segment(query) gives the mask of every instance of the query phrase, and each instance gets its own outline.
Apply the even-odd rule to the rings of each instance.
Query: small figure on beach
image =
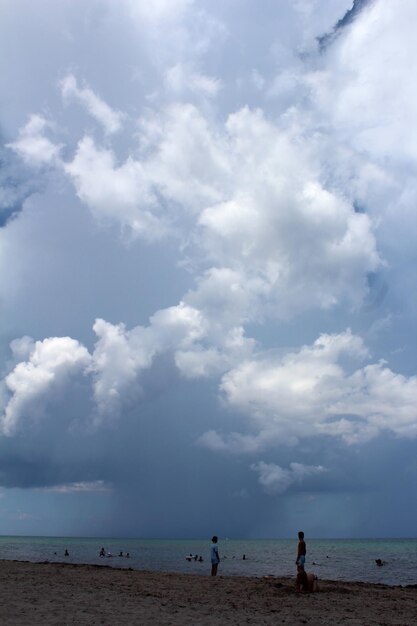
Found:
[[[102,547],[99,554],[100,557],[105,557],[105,549],[106,548]]]
[[[375,560],[376,563],[379,567],[384,565],[384,561],[379,558]]]
[[[123,556],[123,551],[120,551],[119,553],[119,557],[123,557],[124,555]]]
[[[299,542],[298,542],[296,563],[297,569],[296,587],[296,591],[299,592],[303,587],[303,591],[308,591],[308,583],[307,576],[305,571],[306,549],[306,544],[304,540],[304,532],[299,530],[298,535]]]
[[[69,553],[67,549],[65,549],[64,556],[69,556]]]
[[[307,584],[307,588],[306,591],[311,592],[318,592],[319,590],[318,581],[318,577],[313,573],[306,573]]]
[[[203,557],[200,555],[198,560],[199,562],[203,562]]]
[[[246,560],[246,554],[243,554],[242,560]]]
[[[217,571],[220,560],[217,542],[218,544],[218,537],[213,535],[212,539],[211,552],[211,565],[212,563],[211,572],[211,576],[215,576],[217,575]]]

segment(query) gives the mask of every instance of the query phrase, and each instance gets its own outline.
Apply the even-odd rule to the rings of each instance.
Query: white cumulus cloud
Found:
[[[251,469],[258,473],[259,477],[259,481],[265,492],[271,495],[282,494],[288,490],[288,488],[295,484],[302,484],[306,478],[323,473],[327,470],[320,465],[316,466],[306,465],[299,463],[291,462],[288,469],[286,469],[274,463],[266,463],[261,461],[251,465]]]
[[[0,418],[0,428],[4,435],[11,435],[18,429],[22,421],[30,421],[41,414],[43,404],[52,390],[65,386],[74,375],[84,371],[90,362],[90,356],[86,348],[77,341],[68,337],[55,337],[38,341],[31,345],[26,338],[17,345],[16,341],[13,346],[16,354],[24,354],[20,351],[25,347],[25,351],[30,351],[27,360],[19,362],[4,380],[7,397],[3,413]]]
[[[46,131],[53,128],[53,124],[40,115],[32,114],[27,123],[19,132],[19,138],[14,142],[7,144],[7,147],[11,148],[20,155],[24,162],[36,167],[49,164],[55,164],[59,161],[60,151],[63,146],[53,143],[45,134]]]
[[[221,82],[219,79],[205,75],[195,71],[188,67],[178,63],[170,68],[166,73],[165,81],[168,89],[178,96],[181,96],[190,92],[209,97],[215,97],[221,88]]]
[[[57,493],[65,494],[80,493],[103,493],[112,491],[112,487],[103,480],[98,480],[96,481],[89,481],[75,482],[55,485],[36,489],[38,491]]]
[[[205,333],[205,322],[199,311],[181,302],[179,305],[160,310],[151,317],[148,327],[140,326],[127,330],[123,324],[115,325],[100,319],[96,320],[93,328],[98,338],[92,357],[90,369],[94,378],[94,394],[98,411],[97,422],[101,420],[103,416],[114,417],[118,415],[123,404],[131,397],[137,396],[140,389],[138,378],[141,372],[150,367],[156,355],[168,353],[174,354],[176,350],[186,349],[193,346],[194,342],[203,337]]]
[[[260,450],[278,443],[293,443],[300,439],[322,435],[339,437],[351,444],[366,441],[385,431],[394,433],[398,436],[417,437],[417,376],[407,377],[393,372],[384,362],[374,363],[355,369],[355,361],[370,358],[360,338],[348,331],[338,335],[321,335],[314,344],[286,354],[261,353],[241,363],[222,377],[221,390],[225,401],[232,407],[249,416],[253,429],[253,435],[246,435],[241,445],[238,432],[223,436],[211,430],[201,438],[199,442],[214,450],[249,451]]]
[[[73,182],[78,196],[91,210],[94,215],[100,220],[114,220],[123,227],[128,227],[134,233],[150,239],[158,239],[164,234],[165,224],[152,212],[155,205],[155,200],[145,173],[140,162],[130,159],[118,167],[115,162],[115,155],[111,150],[103,148],[97,148],[93,139],[87,136],[79,142],[77,151],[72,161],[64,163],[64,170]]]
[[[122,126],[123,115],[119,112],[114,110],[88,87],[79,88],[75,76],[69,73],[60,83],[61,91],[64,98],[68,100],[74,99],[80,102],[87,110],[103,127],[106,133],[111,134],[118,132]]]

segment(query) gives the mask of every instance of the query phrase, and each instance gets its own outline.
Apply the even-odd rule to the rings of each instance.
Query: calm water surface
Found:
[[[66,561],[74,563],[86,563],[160,571],[181,572],[208,575],[210,567],[209,558],[210,541],[204,540],[156,540],[101,538],[71,538],[2,536],[0,540],[0,558],[33,561]],[[417,539],[338,540],[307,539],[307,552],[306,571],[314,571],[321,579],[360,581],[396,585],[417,584]],[[219,540],[219,549],[222,560],[218,573],[227,575],[261,576],[265,575],[294,576],[297,540]],[[188,562],[185,557],[191,553],[203,556],[204,562]],[[104,558],[98,557],[101,546],[115,556]],[[380,557],[385,563],[383,567],[377,567],[374,561]],[[117,556],[121,551],[130,553],[131,559]],[[65,548],[69,551],[70,557],[64,557]],[[244,553],[247,560],[241,559]]]

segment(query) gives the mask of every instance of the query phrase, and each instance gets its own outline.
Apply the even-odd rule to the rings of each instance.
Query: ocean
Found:
[[[1,536],[0,541],[0,558],[10,560],[85,563],[146,570],[190,573],[208,576],[210,568],[209,550],[210,540],[129,539]],[[307,539],[306,571],[315,573],[320,579],[370,582],[392,585],[417,584],[417,539]],[[297,540],[281,539],[259,540],[236,540],[219,538],[219,549],[221,560],[219,575],[232,576],[294,576]],[[202,561],[189,561],[185,558],[190,554],[204,557]],[[101,547],[114,556],[99,557]],[[119,557],[120,551],[130,553],[131,558]],[[374,561],[379,558],[385,563],[379,568]],[[69,556],[64,556],[65,550],[69,551]]]

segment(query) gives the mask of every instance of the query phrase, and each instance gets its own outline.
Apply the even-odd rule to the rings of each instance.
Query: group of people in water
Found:
[[[99,556],[102,557],[110,558],[114,556],[111,552],[106,552],[105,548],[103,547],[102,547],[99,552]],[[131,558],[129,552],[126,552],[120,551],[118,555],[118,557]],[[64,554],[65,558],[70,556],[68,549],[65,549]],[[56,557],[57,553],[55,550],[54,554]]]
[[[188,562],[194,561],[203,562],[203,557],[196,554],[194,556],[191,552],[189,555],[185,557]]]
[[[107,553],[104,547],[103,546],[100,550],[99,555],[102,558],[106,557],[107,558],[113,558],[115,555],[108,551]],[[118,557],[129,558],[131,558],[129,552],[126,552],[120,551],[118,555]]]

